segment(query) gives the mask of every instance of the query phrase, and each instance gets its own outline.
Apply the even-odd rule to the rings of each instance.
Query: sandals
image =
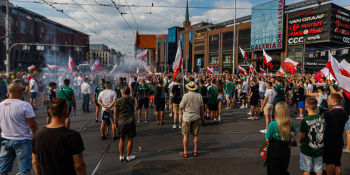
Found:
[[[183,153],[185,152],[180,152],[179,155],[184,158],[188,158],[188,154]]]
[[[198,157],[199,154],[197,152],[193,152],[193,157]]]

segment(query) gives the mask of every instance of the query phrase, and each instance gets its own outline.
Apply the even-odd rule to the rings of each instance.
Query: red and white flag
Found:
[[[50,70],[54,70],[55,69],[60,67],[56,65],[52,65],[48,64],[46,65],[48,66]]]
[[[239,65],[238,68],[239,71],[243,73],[245,74],[243,75],[247,75],[247,71],[242,67]]]
[[[147,49],[140,52],[140,53],[136,55],[136,58],[142,60],[146,60],[148,51]]]
[[[339,63],[333,56],[330,51],[329,54],[329,61],[327,62],[331,63],[326,66],[329,68],[329,71],[337,81],[345,94],[346,95],[349,100],[350,98],[350,78],[346,76],[342,73],[342,70],[344,70]]]
[[[175,62],[174,60],[172,68],[173,70],[173,80],[174,82],[177,76],[179,70],[180,71],[182,64],[182,58],[181,43],[179,39],[177,53],[176,52]]]
[[[111,75],[116,69],[117,67],[117,64],[115,64],[115,65],[111,71],[110,72]]]
[[[32,65],[27,68],[29,72],[35,71],[36,69],[37,68],[33,65]]]
[[[344,59],[343,59],[340,64],[340,65],[342,68],[342,70],[341,71],[344,76],[349,77],[350,77],[350,63],[349,63]]]
[[[255,69],[252,65],[250,65],[249,72],[252,74],[257,74],[256,70]]]
[[[246,54],[244,50],[239,47],[240,51],[242,54],[243,58],[248,59],[249,59],[248,55]]]
[[[100,62],[98,58],[97,61],[96,59],[94,63],[91,67],[91,71],[93,72],[96,72],[102,68],[102,64]]]
[[[260,72],[264,74],[266,74],[265,70],[260,67]]]
[[[284,70],[293,74],[296,74],[297,66],[299,63],[292,60],[288,58],[286,58],[284,62],[282,64],[282,68],[284,68]]]
[[[272,62],[272,58],[266,53],[264,49],[263,50],[263,60],[264,64],[266,64],[271,70],[273,68],[273,64],[270,62]]]
[[[68,65],[68,72],[73,72],[73,68],[76,64],[71,57],[72,56],[69,56]]]
[[[207,72],[211,74],[214,74],[214,70],[212,66],[211,69],[208,65],[207,67]]]
[[[282,68],[281,66],[280,68],[277,72],[276,74],[280,76],[285,76],[285,74],[286,74]]]

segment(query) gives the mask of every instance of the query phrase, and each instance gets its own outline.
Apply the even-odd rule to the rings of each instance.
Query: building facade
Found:
[[[134,57],[136,58],[138,54],[144,50],[147,50],[147,56],[145,60],[144,61],[153,69],[151,70],[155,70],[157,64],[156,59],[156,37],[158,36],[154,35],[144,34],[139,34],[138,30],[136,33],[136,37],[134,47]]]
[[[109,48],[107,45],[103,44],[90,44],[89,49],[90,47],[90,64],[93,64],[95,60],[99,60],[103,67],[107,68],[111,68],[112,67],[116,64],[120,64],[121,53],[112,48]]]
[[[48,19],[45,17],[33,12],[20,7],[16,7],[10,4],[9,13],[9,24],[10,32],[9,30],[10,56],[10,70],[26,70],[28,66],[35,64],[37,67],[41,67],[47,64],[54,64],[66,67],[70,55],[77,64],[89,62],[89,35],[78,31],[53,21]],[[4,21],[5,17],[5,3],[3,0],[0,4],[0,36],[5,36],[5,31]],[[5,52],[4,37],[0,37],[0,62],[4,64],[5,56]],[[0,63],[0,71],[5,71],[5,65]],[[34,43],[37,44],[47,44],[44,46],[30,45]]]

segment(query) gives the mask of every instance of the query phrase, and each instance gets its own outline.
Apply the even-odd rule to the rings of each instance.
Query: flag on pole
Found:
[[[68,65],[68,72],[73,72],[73,68],[76,64],[71,57],[72,56],[69,56]]]
[[[244,58],[248,60],[249,58],[247,54],[246,54],[244,50],[239,47],[241,53],[243,57]]]
[[[280,69],[277,71],[277,75],[284,76],[286,75],[284,74],[286,74],[282,68],[281,66]]]
[[[111,71],[110,72],[111,75],[116,69],[117,67],[117,64],[115,64],[115,65]]]
[[[260,67],[260,71],[261,73],[266,74],[266,71]]]
[[[273,68],[273,64],[270,62],[272,62],[272,58],[266,53],[264,49],[263,50],[263,60],[264,64],[266,64],[271,70]]]
[[[97,61],[96,59],[94,63],[91,67],[91,71],[95,73],[102,68],[102,64],[100,62],[98,58]]]
[[[255,69],[252,65],[250,65],[249,72],[252,74],[257,74],[256,70]]]
[[[142,60],[146,60],[148,51],[147,49],[140,52],[140,53],[136,55],[136,58]]]
[[[330,51],[329,52],[329,61],[328,61],[330,64],[327,63],[328,68],[329,66],[329,71],[337,81],[348,99],[350,99],[350,78],[346,76],[343,74],[342,73],[343,68],[341,66],[338,61],[334,58]]]
[[[54,70],[55,69],[60,67],[56,65],[52,65],[48,64],[47,65],[50,70]]]
[[[35,71],[36,69],[37,68],[33,65],[32,65],[27,68],[29,72]]]
[[[299,63],[292,60],[288,58],[286,58],[284,62],[282,64],[282,68],[284,68],[284,70],[289,72],[293,74],[297,74],[296,73],[297,68],[296,68]]]
[[[343,59],[340,64],[340,65],[342,68],[341,72],[344,76],[349,77],[350,77],[350,64],[344,59]]]
[[[214,69],[209,67],[208,65],[207,68],[207,72],[211,74],[214,74]]]
[[[179,70],[181,69],[182,63],[182,58],[181,43],[179,39],[177,53],[176,52],[175,62],[174,60],[172,68],[173,70],[173,80],[174,82],[176,78]]]
[[[242,67],[239,65],[238,68],[238,70],[244,74],[245,75],[247,75],[247,71]]]

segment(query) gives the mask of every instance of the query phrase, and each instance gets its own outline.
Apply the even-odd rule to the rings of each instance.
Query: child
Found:
[[[48,95],[46,99],[47,103],[47,110],[49,109],[50,105],[50,104],[56,97],[56,92],[55,92],[57,85],[55,82],[50,82],[49,84],[49,88],[50,88],[48,92],[47,91],[47,95]],[[50,124],[51,120],[51,116],[48,111],[47,122],[47,124]]]
[[[328,106],[331,107],[329,111],[325,113],[324,117],[326,125],[324,136],[324,150],[323,161],[326,165],[327,175],[335,175],[333,174],[340,175],[341,173],[341,163],[342,149],[344,145],[343,137],[344,129],[345,124],[349,118],[347,112],[343,111],[345,110],[340,106],[342,98],[339,94],[331,94],[328,99]]]
[[[313,97],[306,98],[306,104],[305,106],[308,112],[308,116],[304,118],[301,122],[300,129],[300,135],[299,142],[301,143],[300,152],[300,167],[303,172],[303,175],[308,175],[312,172],[314,172],[318,175],[322,175],[323,170],[322,165],[322,159],[324,143],[323,139],[324,135],[325,126],[325,122],[324,118],[316,113],[317,104],[317,100]]]

